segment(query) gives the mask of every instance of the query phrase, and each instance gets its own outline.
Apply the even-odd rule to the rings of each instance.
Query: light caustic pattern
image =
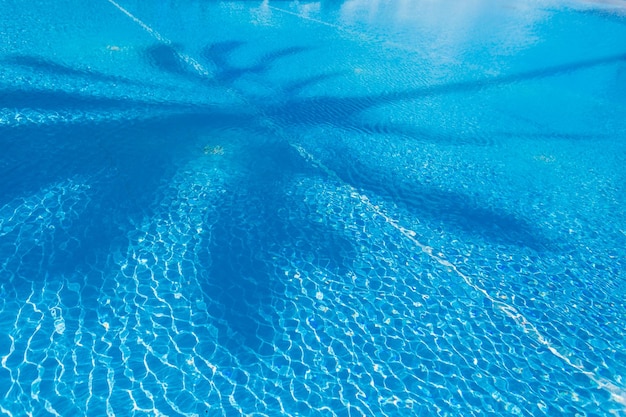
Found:
[[[0,244],[3,253],[8,254],[2,261],[0,272],[0,320],[6,333],[2,334],[0,367],[2,398],[0,410],[11,415],[26,415],[34,410],[52,408],[49,398],[42,398],[37,407],[31,404],[39,402],[41,393],[52,394],[58,398],[65,394],[70,398],[74,397],[76,357],[69,344],[56,342],[73,336],[75,328],[68,329],[68,319],[80,316],[80,285],[66,281],[61,277],[50,277],[45,270],[57,247],[59,251],[71,251],[78,246],[78,239],[66,232],[84,211],[91,199],[89,185],[82,181],[75,180],[62,182],[48,187],[26,198],[17,198],[0,208]],[[52,388],[57,378],[63,378],[63,383]]]
[[[480,294],[505,316],[513,320],[521,331],[536,343],[544,346],[549,352],[562,361],[566,365],[578,371],[596,384],[597,387],[608,391],[611,399],[622,406],[626,405],[626,398],[622,389],[612,382],[586,369],[581,365],[564,354],[527,319],[513,306],[496,299],[453,265],[442,255],[434,255],[431,248],[417,239],[416,233],[401,226],[401,222],[391,217],[378,206],[371,203],[368,197],[359,193],[355,190],[351,190],[351,195],[355,197],[370,210],[372,210],[388,224],[392,226],[400,235],[422,250],[431,260],[445,267],[472,290]],[[111,0],[107,0],[159,41],[166,44],[171,43],[165,37],[118,4]],[[337,176],[303,148],[295,143],[291,145],[307,160],[324,171],[332,178],[337,178]],[[194,59],[186,55],[179,53],[180,59],[188,64],[201,75],[206,76],[210,74]],[[271,120],[265,120],[265,125],[274,131],[279,137],[286,136]],[[292,14],[281,9],[272,8],[277,11]]]
[[[216,174],[202,165],[192,163],[181,171],[166,188],[155,216],[147,219],[130,234],[128,248],[113,254],[113,264],[119,267],[118,273],[104,279],[98,299],[98,324],[101,330],[95,351],[100,352],[100,361],[106,362],[106,386],[95,392],[104,392],[100,399],[92,402],[103,401],[108,413],[119,415],[132,410],[150,415],[187,415],[195,413],[198,406],[204,404],[214,386],[213,379],[218,372],[211,357],[220,350],[216,343],[217,330],[208,316],[206,300],[199,283],[203,268],[209,265],[208,253],[200,253],[202,238],[208,236],[213,218],[210,208],[214,206],[219,196],[224,175],[211,176],[207,172]]]
[[[212,207],[225,175],[209,176],[206,172],[216,172],[191,163],[166,187],[157,216],[145,220],[129,236],[128,247],[111,255],[105,271],[87,270],[68,278],[49,275],[43,267],[54,250],[50,242],[61,237],[55,231],[65,229],[80,216],[89,202],[88,186],[73,183],[54,186],[26,199],[18,199],[0,209],[3,214],[0,243],[16,246],[16,253],[3,262],[2,276],[10,278],[2,282],[2,323],[14,323],[3,343],[1,353],[3,398],[0,410],[7,415],[55,415],[190,415],[205,402],[214,386],[213,377],[217,370],[210,360],[220,349],[215,342],[216,330],[207,316],[207,308],[198,281],[199,272],[195,265],[205,265],[209,260],[199,260],[197,250],[204,231],[210,229],[211,214],[205,208]],[[22,265],[38,265],[38,270],[24,269]]]
[[[41,286],[29,284],[22,306],[4,306],[3,314],[18,313],[2,321],[15,321],[6,352],[2,352],[2,368],[10,379],[2,410],[9,415],[39,414],[44,408],[51,415],[245,415],[406,415],[415,412],[455,415],[462,411],[529,415],[548,408],[546,403],[529,404],[537,393],[567,392],[569,382],[549,379],[561,366],[547,359],[547,350],[529,367],[520,359],[541,348],[531,336],[521,334],[502,317],[491,317],[480,296],[456,285],[455,277],[443,267],[423,269],[428,253],[414,254],[414,241],[388,238],[390,223],[375,207],[332,178],[296,178],[287,190],[281,224],[292,240],[315,246],[302,238],[301,219],[323,220],[337,231],[331,239],[352,241],[362,249],[347,266],[329,254],[311,259],[300,257],[316,248],[272,247],[272,267],[285,284],[275,288],[270,302],[259,310],[262,320],[251,325],[259,330],[270,322],[274,331],[257,335],[265,343],[257,349],[250,348],[222,318],[222,310],[210,284],[201,283],[212,259],[201,240],[211,238],[215,204],[231,205],[233,216],[243,215],[224,194],[226,173],[199,163],[184,168],[163,190],[155,205],[155,216],[145,219],[128,237],[127,245],[112,255],[105,272],[87,271],[83,279],[45,279]],[[63,201],[89,201],[83,187],[69,186],[45,191],[39,207],[66,206]],[[593,397],[581,399],[580,408],[595,406]],[[63,218],[76,218],[82,205],[73,212],[63,211]],[[225,339],[231,339],[242,348],[224,347]],[[516,388],[508,393],[501,386],[505,381]],[[52,211],[46,225],[60,214]],[[240,239],[249,239],[241,229]]]
[[[322,174],[291,179],[275,226],[299,247],[269,243],[262,261],[279,283],[268,289],[265,303],[241,307],[258,313],[249,317],[247,337],[234,329],[220,297],[223,288],[211,283],[212,254],[209,249],[216,223],[233,223],[232,238],[242,240],[240,257],[258,260],[252,231],[259,226],[237,194],[238,179],[202,159],[191,162],[161,188],[149,216],[138,222],[125,241],[113,248],[104,269],[87,269],[66,277],[42,270],[54,248],[72,248],[77,241],[65,232],[90,203],[89,186],[76,181],[54,185],[28,198],[14,200],[0,209],[0,245],[15,246],[15,252],[2,262],[0,294],[0,323],[12,323],[0,343],[0,410],[6,415],[329,415],[458,415],[462,414],[537,415],[567,414],[571,411],[622,415],[624,398],[619,387],[584,368],[576,358],[568,357],[512,306],[496,299],[402,224],[403,213],[378,202],[345,183],[304,147],[291,143],[299,155]],[[324,225],[334,232],[323,239],[310,238],[304,219]],[[108,0],[163,44],[169,41],[118,4]],[[243,286],[233,288],[231,296],[250,302]],[[191,57],[181,56],[182,60],[206,76]],[[279,137],[287,136],[268,120],[265,125]],[[218,218],[217,207],[233,219]],[[319,250],[325,241],[329,250]]]

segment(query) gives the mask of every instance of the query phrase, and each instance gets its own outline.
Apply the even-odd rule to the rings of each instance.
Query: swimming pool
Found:
[[[487,0],[461,1],[169,1],[156,4],[134,0],[102,0],[85,3],[12,0],[0,7],[0,415],[318,416],[405,415],[626,415],[626,213],[626,13],[622,2],[523,1],[511,4]]]

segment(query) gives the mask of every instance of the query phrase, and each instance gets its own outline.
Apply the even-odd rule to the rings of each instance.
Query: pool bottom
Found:
[[[282,176],[283,166],[265,173],[281,182],[249,179],[240,159],[244,148],[229,140],[221,153],[204,153],[181,168],[178,175],[162,186],[148,215],[91,266],[82,266],[75,274],[60,276],[45,273],[44,264],[64,245],[55,219],[78,222],[91,202],[90,186],[64,182],[27,200],[19,200],[3,208],[18,214],[5,225],[3,239],[16,239],[16,253],[8,262],[41,265],[38,271],[19,268],[11,281],[2,285],[2,323],[11,323],[9,351],[1,353],[6,390],[3,411],[10,415],[46,410],[50,414],[129,413],[136,415],[238,415],[245,414],[268,415],[380,415],[484,413],[551,415],[573,411],[619,413],[620,406],[583,373],[568,367],[530,332],[520,332],[520,323],[492,300],[461,281],[450,265],[434,262],[430,252],[402,235],[381,209],[321,169],[317,175]],[[42,225],[41,236],[26,232],[35,220]]]

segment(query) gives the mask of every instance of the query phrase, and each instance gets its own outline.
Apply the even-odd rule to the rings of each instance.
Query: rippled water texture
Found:
[[[96,0],[87,2],[6,0],[0,3],[0,416],[398,416],[419,415],[626,416],[626,7],[623,1],[477,0],[174,1]]]

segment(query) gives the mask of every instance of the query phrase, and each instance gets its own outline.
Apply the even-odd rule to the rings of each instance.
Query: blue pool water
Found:
[[[396,416],[419,415],[626,416],[626,4],[618,0],[601,2],[456,0],[179,1],[97,0],[88,2],[8,0],[0,3],[0,415],[15,416]]]

